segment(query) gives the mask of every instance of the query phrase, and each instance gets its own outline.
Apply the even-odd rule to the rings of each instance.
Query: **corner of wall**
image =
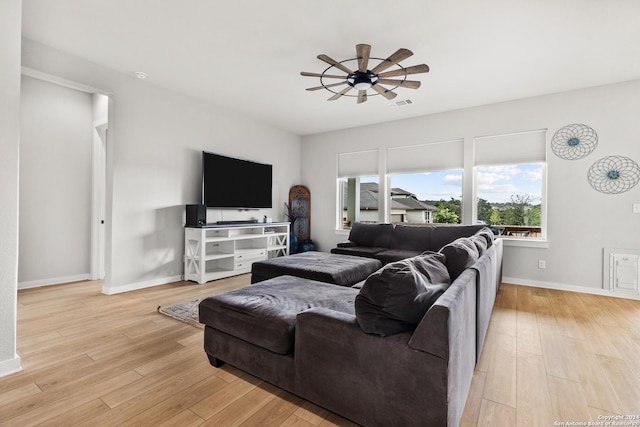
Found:
[[[21,360],[19,356],[15,355],[13,359],[6,360],[4,361],[0,361],[0,377],[10,375],[22,371]]]

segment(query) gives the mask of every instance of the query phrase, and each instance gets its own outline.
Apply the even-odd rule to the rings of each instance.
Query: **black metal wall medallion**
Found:
[[[598,191],[607,194],[618,194],[628,191],[638,184],[640,180],[640,168],[636,162],[628,157],[620,156],[609,156],[596,161],[590,168],[588,172],[588,181],[593,188]]]
[[[551,141],[551,147],[556,156],[568,160],[575,160],[583,158],[587,156],[594,151],[598,143],[598,136],[595,130],[588,126],[583,124],[570,124],[558,130],[554,135]]]

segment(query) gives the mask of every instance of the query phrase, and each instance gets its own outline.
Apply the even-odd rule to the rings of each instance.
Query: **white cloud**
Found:
[[[478,186],[487,185],[493,184],[493,183],[510,179],[511,177],[496,173],[482,172],[478,172],[477,177]]]
[[[452,185],[457,185],[457,186],[461,185],[462,181],[462,175],[458,174],[448,174],[444,176],[443,181],[445,184]]]
[[[537,170],[529,170],[524,173],[521,178],[523,182],[524,181],[534,182],[539,181],[542,179],[542,171],[543,170],[539,169]]]
[[[483,184],[478,186],[478,191],[485,193],[517,193],[518,189],[517,187],[511,184],[492,185],[490,184]]]
[[[513,176],[521,173],[521,169],[516,165],[499,165],[495,166],[483,166],[479,168],[482,171],[488,173],[492,173],[501,175],[506,176]]]

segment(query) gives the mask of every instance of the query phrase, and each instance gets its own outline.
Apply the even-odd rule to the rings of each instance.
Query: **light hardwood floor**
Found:
[[[157,314],[157,306],[192,300],[248,285],[250,276],[245,275],[200,285],[182,282],[111,296],[101,295],[99,282],[86,282],[18,291],[18,349],[25,371],[0,379],[0,426],[73,426],[157,425],[176,426],[307,426],[354,425],[340,417],[227,365],[220,370],[210,366],[202,348],[202,330]],[[640,415],[640,302],[503,284],[499,293],[481,358],[477,366],[461,426],[553,426],[555,421],[597,421],[600,415]]]

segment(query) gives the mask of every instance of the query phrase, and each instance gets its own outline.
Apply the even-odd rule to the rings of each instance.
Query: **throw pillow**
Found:
[[[491,247],[493,245],[493,241],[495,237],[494,233],[488,227],[484,227],[475,234],[476,236],[480,236],[484,237],[487,242],[487,248]]]
[[[448,244],[439,251],[447,257],[445,263],[452,282],[467,268],[474,264],[479,259],[479,253],[474,243],[468,238],[459,238]]]
[[[450,285],[451,281],[445,264],[445,256],[439,252],[426,255],[422,255],[389,264],[369,276],[366,280],[355,300],[355,309],[357,322],[365,333],[386,336],[414,329],[437,299]]]

